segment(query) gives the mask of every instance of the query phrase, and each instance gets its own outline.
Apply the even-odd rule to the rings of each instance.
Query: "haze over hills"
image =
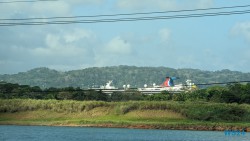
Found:
[[[101,85],[105,85],[106,81],[113,80],[113,84],[117,87],[121,87],[125,84],[129,84],[133,87],[143,87],[144,84],[151,85],[154,83],[161,84],[164,80],[166,76],[175,76],[181,78],[174,83],[185,83],[186,79],[191,79],[195,83],[212,83],[219,82],[242,81],[246,81],[250,80],[250,73],[244,73],[236,71],[225,70],[217,71],[204,71],[196,69],[176,69],[164,67],[147,67],[125,66],[113,66],[111,67],[96,67],[88,68],[80,70],[75,70],[63,72],[58,71],[47,68],[37,68],[30,70],[26,72],[22,72],[15,74],[8,74],[0,75],[0,81],[3,81],[12,83],[16,83],[24,85],[39,86],[42,88],[57,87],[68,87],[68,86],[85,88],[94,87],[98,87]]]

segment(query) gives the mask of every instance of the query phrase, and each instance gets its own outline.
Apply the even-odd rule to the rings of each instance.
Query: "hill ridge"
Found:
[[[8,74],[0,75],[0,80],[5,81],[11,83],[16,83],[24,85],[39,86],[42,88],[55,87],[70,87],[68,86],[85,88],[92,87],[98,87],[105,84],[109,80],[113,80],[113,84],[117,87],[121,87],[125,84],[129,84],[133,87],[143,87],[144,83],[150,85],[154,83],[158,84],[162,83],[166,76],[176,76],[181,78],[175,82],[178,83],[184,83],[187,79],[191,79],[195,83],[211,83],[218,82],[241,81],[250,80],[250,73],[245,73],[237,71],[232,71],[227,69],[216,71],[209,71],[197,69],[187,68],[176,69],[167,67],[147,67],[129,66],[122,65],[118,66],[98,67],[84,68],[86,69],[72,70],[63,72],[48,68],[44,67],[35,68],[25,72],[20,72],[16,74]]]

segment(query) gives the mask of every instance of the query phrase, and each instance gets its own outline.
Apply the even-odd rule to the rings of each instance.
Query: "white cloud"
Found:
[[[91,5],[98,6],[102,5],[104,1],[105,0],[74,0],[62,1],[58,0],[60,1],[50,1],[38,2],[28,3],[30,2],[24,3],[19,3],[1,4],[0,7],[0,17],[3,18],[16,18],[43,17],[65,16],[72,16],[76,7],[83,7]]]
[[[54,15],[63,15],[67,14],[67,15],[69,14],[71,10],[71,6],[67,3],[63,1],[57,1],[59,2],[55,2],[40,4],[42,3],[36,3],[32,4],[30,8],[29,7],[30,11],[28,12],[34,12],[31,14],[36,15],[48,15],[46,16],[51,15],[49,16]]]
[[[121,37],[117,36],[118,37],[115,37],[107,44],[105,48],[105,52],[107,52],[113,54],[130,54],[131,52],[131,47],[130,43],[128,43],[125,39],[124,41]]]
[[[186,8],[204,8],[209,7],[213,5],[213,0],[191,0],[193,1],[187,0],[181,0],[183,1],[175,0],[136,0],[118,0],[116,4],[118,8],[125,9],[136,10],[140,11],[141,10],[162,10],[176,10]]]
[[[80,29],[70,29],[68,30],[64,30],[63,32],[53,33],[48,33],[45,38],[45,47],[40,47],[32,49],[31,48],[31,53],[37,56],[46,57],[57,57],[58,59],[62,59],[65,57],[71,57],[66,59],[75,58],[84,59],[84,56],[89,53],[90,49],[87,45],[91,37],[95,38],[95,36],[91,31]]]
[[[104,3],[104,0],[71,0],[70,3],[77,5],[99,5]]]
[[[38,28],[41,30],[44,30],[44,32],[33,32],[33,28],[26,29],[26,33],[30,35],[21,39],[22,33],[18,32],[14,32],[13,36],[7,36],[0,39],[0,41],[7,39],[8,42],[1,42],[4,43],[0,45],[0,62],[11,62],[8,64],[4,63],[0,63],[1,67],[8,66],[7,68],[12,68],[11,66],[16,64],[20,64],[21,65],[17,67],[27,68],[31,69],[32,68],[42,66],[54,68],[58,67],[60,69],[67,66],[74,68],[77,66],[79,67],[84,65],[93,64],[94,58],[95,58],[94,49],[97,45],[96,36],[92,31],[80,28],[75,27],[61,30],[60,26],[56,28],[52,28],[50,26]],[[23,61],[22,65],[19,63]],[[50,67],[54,65],[56,67]],[[18,71],[19,69],[15,69]]]
[[[174,9],[176,8],[176,4],[175,0],[146,0],[140,1],[142,0],[125,0],[127,1],[122,0],[118,0],[117,3],[117,7],[120,8],[124,9],[141,10],[154,8],[160,8],[161,10],[166,9]]]
[[[66,43],[71,43],[79,41],[83,39],[93,40],[95,37],[94,33],[92,31],[80,29],[73,29],[73,31],[71,33],[67,34],[66,33],[63,37]]]
[[[70,4],[66,2],[62,1],[57,1],[59,2],[45,2],[27,3],[21,3],[5,4],[1,4],[0,7],[0,13],[1,17],[12,18],[20,18],[39,17],[49,17],[63,15],[70,15],[71,13],[72,8]]]
[[[162,42],[168,42],[170,39],[171,35],[171,31],[169,29],[165,28],[161,29],[160,28],[159,35],[160,37]]]
[[[95,62],[94,66],[105,66],[124,65],[130,65],[136,62],[131,61],[134,60],[134,50],[132,49],[132,45],[130,42],[123,38],[119,36],[116,36],[106,43],[103,43],[102,45],[95,49]]]
[[[95,56],[94,50],[99,45],[96,35],[92,31],[85,28],[83,29],[78,23],[73,25],[57,25],[35,26],[24,26],[0,27],[1,34],[0,43],[0,68],[4,67],[6,72],[9,67],[9,72],[17,72],[22,69],[25,70],[40,66],[50,67],[54,66],[60,68],[67,68],[67,66],[74,68],[73,66],[78,67],[86,65],[93,64]],[[22,18],[39,18],[54,17],[69,16],[80,15],[78,11],[85,11],[85,7],[96,9],[103,5],[104,0],[81,0],[56,1],[32,2],[33,3],[25,2],[20,3],[0,4],[0,15],[1,19]],[[15,64],[19,64],[15,68]],[[0,69],[0,73],[4,72]]]
[[[0,73],[10,71],[17,72],[21,70],[25,70],[40,66],[63,70],[77,69],[84,67],[116,65],[150,65],[154,66],[161,65],[172,67],[194,67],[199,68],[204,65],[215,67],[226,66],[234,63],[224,61],[225,59],[213,51],[201,52],[197,54],[195,48],[187,49],[186,46],[196,46],[196,42],[187,41],[187,34],[181,35],[181,31],[177,29],[179,25],[174,25],[172,20],[168,25],[173,28],[164,27],[166,23],[162,24],[164,21],[158,24],[147,24],[151,22],[143,22],[129,23],[123,22],[119,23],[83,24],[61,25],[27,26],[1,27],[0,50],[0,69]],[[214,0],[123,0],[111,1],[104,3],[106,0],[73,0],[69,1],[45,2],[29,3],[17,3],[0,5],[0,18],[7,18],[49,17],[58,16],[89,15],[94,15],[99,12],[105,12],[102,14],[129,12],[133,10],[142,11],[157,11],[186,9],[205,8],[213,6]],[[250,22],[237,23],[230,32],[235,36],[243,38],[250,43]],[[235,62],[244,67],[249,66],[250,53],[244,50],[244,53],[240,52]],[[172,59],[166,62],[166,58]],[[200,60],[200,56],[205,57]],[[185,31],[191,31],[192,29]]]
[[[194,7],[199,8],[207,8],[212,6],[213,4],[213,0],[196,0],[197,2],[196,6]]]
[[[244,38],[249,42],[250,42],[250,22],[240,22],[242,23],[237,23],[231,30],[231,34],[235,36],[240,36]]]

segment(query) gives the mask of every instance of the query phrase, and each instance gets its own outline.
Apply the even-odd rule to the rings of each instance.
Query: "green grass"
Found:
[[[34,125],[77,126],[100,126],[111,127],[144,128],[170,129],[215,130],[221,130],[229,128],[241,128],[250,127],[250,105],[245,104],[241,105],[237,104],[212,103],[200,102],[182,102],[182,103],[171,101],[160,102],[148,101],[109,102],[91,101],[67,101],[45,100],[29,100],[16,99],[12,100],[0,100],[0,124]]]

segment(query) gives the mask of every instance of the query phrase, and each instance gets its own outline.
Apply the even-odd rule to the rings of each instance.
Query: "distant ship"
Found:
[[[114,92],[122,92],[126,91],[123,89],[119,89],[114,86],[112,86],[112,82],[114,81],[111,80],[107,82],[105,86],[99,86],[101,87],[97,90],[101,90],[103,93],[112,94]]]
[[[186,91],[193,90],[191,89],[195,88],[194,83],[191,83],[191,80],[188,80],[186,81],[186,85],[180,84],[176,85],[174,84],[174,80],[179,79],[178,77],[166,77],[165,81],[160,85],[156,85],[155,82],[152,87],[148,87],[147,83],[146,85],[145,83],[144,88],[138,88],[132,89],[138,91],[144,94],[152,94],[161,93],[162,91],[166,91],[172,93],[180,93]],[[96,90],[100,90],[105,93],[110,94],[111,94],[114,92],[123,92],[129,90],[130,90],[130,85],[123,85],[123,89],[119,89],[111,85],[112,83],[112,81],[108,81],[105,86],[101,86],[101,87],[96,89]]]
[[[144,88],[138,88],[138,91],[145,94],[149,94],[162,93],[160,92],[165,91],[173,93],[179,93],[184,91],[189,90],[192,88],[194,84],[190,82],[192,81],[191,80],[187,80],[186,83],[186,85],[180,84],[176,85],[174,84],[174,80],[179,79],[178,77],[166,77],[165,81],[159,86],[154,83],[152,87],[148,87],[146,83],[144,86]]]
[[[115,87],[110,84],[112,84],[112,80],[110,81],[108,81],[105,86],[100,86],[100,89],[118,89],[116,88]]]

